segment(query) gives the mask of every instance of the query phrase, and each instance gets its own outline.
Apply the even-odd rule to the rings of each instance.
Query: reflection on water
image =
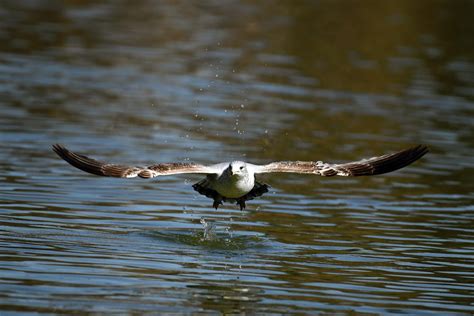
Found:
[[[143,312],[308,313],[313,311],[371,313],[472,313],[474,244],[473,121],[473,5],[472,1],[445,1],[349,2],[300,3],[281,1],[257,4],[247,1],[181,3],[141,1],[126,4],[94,2],[7,1],[0,3],[0,146],[0,311],[52,313],[93,312],[139,313]],[[190,185],[200,179],[192,174],[151,180],[101,178],[81,173],[57,158],[49,147],[56,141],[106,161],[143,163],[190,160],[207,164],[241,158],[258,164],[276,159],[347,161],[398,150],[415,143],[427,143],[433,151],[419,162],[402,171],[380,177],[353,179],[287,175],[266,175],[260,179],[272,186],[270,193],[249,203],[244,213],[231,204],[214,211],[211,201],[193,191]]]

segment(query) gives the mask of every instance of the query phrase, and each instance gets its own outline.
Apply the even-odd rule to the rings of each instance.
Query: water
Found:
[[[470,314],[474,312],[474,186],[473,129],[474,99],[473,4],[469,1],[426,1],[368,2],[363,6],[348,1],[315,3],[226,1],[192,3],[139,1],[127,3],[31,1],[20,4],[6,0],[0,6],[0,313],[137,313],[148,312],[206,313],[299,313]],[[368,178],[323,178],[280,174],[263,176],[260,180],[271,185],[270,193],[247,203],[249,208],[242,213],[234,204],[213,210],[212,201],[194,192],[190,186],[201,178],[195,175],[165,177],[152,180],[100,178],[80,172],[59,160],[49,147],[58,142],[99,159],[141,165],[157,162],[182,161],[213,163],[235,159],[264,163],[274,160],[300,160],[347,161],[395,151],[417,143],[429,144],[431,153],[412,166],[392,174]],[[201,218],[210,226],[204,231]]]

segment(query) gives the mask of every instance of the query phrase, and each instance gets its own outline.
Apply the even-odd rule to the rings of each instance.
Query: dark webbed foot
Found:
[[[214,200],[213,205],[213,207],[217,210],[219,206],[220,205],[224,204],[222,202],[222,200],[216,200],[218,199]]]
[[[236,205],[237,203],[240,207],[240,209],[241,211],[245,209],[246,208],[245,199],[238,199]]]

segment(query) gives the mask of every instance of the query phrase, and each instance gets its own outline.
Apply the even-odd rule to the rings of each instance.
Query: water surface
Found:
[[[235,1],[195,3],[168,1],[109,2],[37,1],[20,4],[8,0],[0,6],[0,180],[0,313],[138,313],[147,312],[210,313],[348,313],[389,314],[474,313],[474,276],[474,157],[474,81],[473,4],[469,1],[447,1],[349,2],[296,3],[292,1]],[[201,178],[195,175],[172,176],[149,180],[100,178],[80,172],[57,158],[49,147],[56,142],[105,161],[143,165],[156,162],[187,161],[210,163],[239,159],[259,164],[278,160],[320,160],[337,163],[392,152],[420,142],[429,145],[432,152],[416,164],[393,174],[364,178],[325,178],[291,175],[266,175],[260,179],[272,187],[269,193],[251,202],[243,213],[233,204],[213,210],[212,201],[195,193],[190,186]],[[213,240],[204,239],[202,217],[215,225]]]

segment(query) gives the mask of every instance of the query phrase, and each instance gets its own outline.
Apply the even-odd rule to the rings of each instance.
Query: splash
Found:
[[[214,222],[204,219],[206,218],[201,218],[200,221],[201,225],[202,224],[204,229],[203,234],[203,238],[202,236],[201,241],[215,241],[216,239],[216,233],[215,231],[216,227],[214,223]]]

